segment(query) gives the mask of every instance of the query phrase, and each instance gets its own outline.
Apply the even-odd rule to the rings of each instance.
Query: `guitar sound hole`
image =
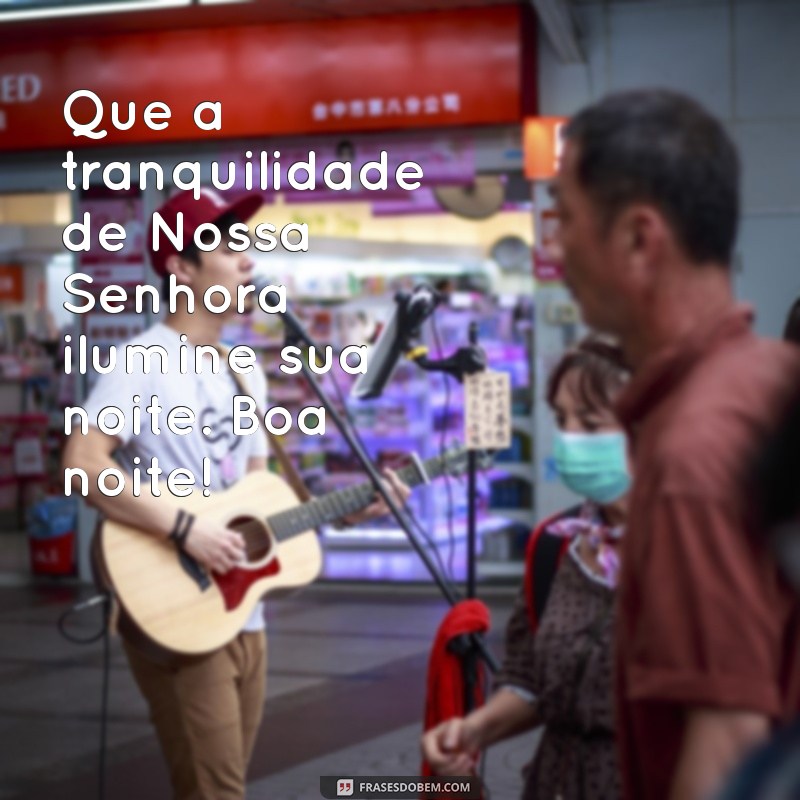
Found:
[[[240,533],[244,539],[248,563],[260,561],[268,554],[271,548],[271,540],[267,528],[264,523],[255,518],[242,516],[235,518],[228,523],[228,527]]]

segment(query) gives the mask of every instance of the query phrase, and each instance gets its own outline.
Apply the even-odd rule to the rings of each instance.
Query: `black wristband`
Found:
[[[175,543],[178,548],[183,549],[185,541],[189,534],[195,520],[195,516],[179,509],[173,528],[168,537],[168,538]]]

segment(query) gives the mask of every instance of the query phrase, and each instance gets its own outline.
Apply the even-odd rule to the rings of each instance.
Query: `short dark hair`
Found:
[[[192,239],[185,246],[180,255],[181,258],[188,261],[198,267],[201,265],[202,252]],[[220,231],[223,236],[227,233],[232,225],[241,222],[237,215],[229,212],[223,215],[217,220],[214,223]],[[161,292],[162,299],[168,297],[170,273],[168,272],[162,277]],[[210,244],[212,240],[212,231],[205,231],[200,235],[201,241],[205,244]]]
[[[612,407],[615,395],[625,384],[630,374],[630,369],[625,360],[621,348],[596,335],[589,335],[563,355],[550,374],[546,391],[547,401],[551,408],[555,406],[555,399],[563,379],[571,370],[578,370],[578,389],[580,400],[590,409],[606,409]]]
[[[348,155],[352,157],[355,155],[355,149],[353,144],[350,140],[344,139],[337,143],[335,150],[336,157],[341,159],[344,155]]]
[[[786,319],[783,335],[783,340],[800,345],[800,297],[798,297],[793,304]]]
[[[627,205],[636,202],[651,202],[665,215],[685,253],[696,263],[713,262],[730,265],[738,226],[740,165],[736,148],[720,122],[691,98],[670,90],[654,89],[615,93],[579,112],[565,125],[564,136],[578,145],[577,178],[600,211],[605,229]]]

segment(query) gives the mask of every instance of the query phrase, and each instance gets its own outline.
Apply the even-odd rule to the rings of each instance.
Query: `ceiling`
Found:
[[[218,5],[201,5],[195,0],[194,4],[187,7],[64,18],[0,23],[0,47],[6,35],[12,34],[15,42],[27,37],[39,39],[47,37],[81,34],[98,35],[125,32],[179,28],[229,26],[370,16],[426,11],[522,4],[528,0],[379,0],[291,0],[258,0]],[[13,2],[0,0],[0,20],[4,6],[9,11],[16,6]],[[25,6],[17,3],[16,9]]]

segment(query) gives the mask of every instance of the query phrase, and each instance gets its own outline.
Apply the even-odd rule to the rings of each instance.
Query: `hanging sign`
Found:
[[[568,119],[562,117],[534,117],[525,119],[523,126],[523,148],[525,177],[529,180],[548,180],[556,176],[562,148],[561,130]]]
[[[73,147],[206,139],[441,127],[519,122],[522,115],[522,12],[511,5],[435,12],[225,28],[164,30],[102,36],[5,43],[0,53],[0,76],[14,77],[13,102],[0,100],[0,150]],[[103,138],[76,138],[64,118],[65,100],[82,89],[98,97],[78,96],[69,111],[76,123],[94,125]],[[221,129],[200,130],[193,119],[199,104],[219,102],[222,108]],[[147,107],[156,102],[160,107],[150,110],[152,127],[146,123]]]

